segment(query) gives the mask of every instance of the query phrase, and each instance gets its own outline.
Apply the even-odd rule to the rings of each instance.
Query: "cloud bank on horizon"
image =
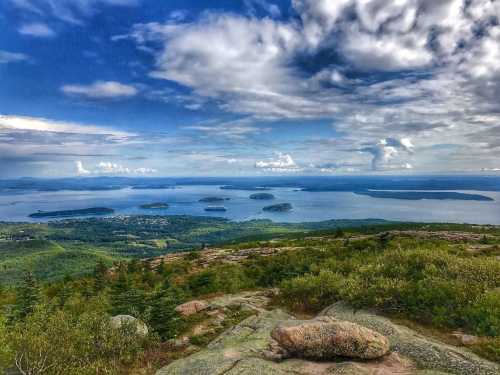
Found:
[[[202,175],[416,173],[441,172],[497,173],[500,168],[500,113],[497,106],[500,89],[500,0],[279,0],[273,1],[247,0],[235,2],[183,1],[166,4],[145,0],[8,0],[0,5],[8,31],[0,40],[0,74],[6,83],[0,86],[0,178],[25,175]]]

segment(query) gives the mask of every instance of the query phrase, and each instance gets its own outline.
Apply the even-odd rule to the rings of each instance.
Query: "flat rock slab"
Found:
[[[500,375],[500,366],[496,364],[481,358],[467,350],[442,343],[422,335],[406,327],[394,323],[387,318],[377,315],[373,312],[362,310],[356,310],[344,303],[340,302],[324,310],[320,315],[333,317],[337,319],[353,322],[364,326],[382,334],[389,339],[391,350],[414,361],[417,367],[433,371],[426,374],[435,374],[440,372],[459,375]]]

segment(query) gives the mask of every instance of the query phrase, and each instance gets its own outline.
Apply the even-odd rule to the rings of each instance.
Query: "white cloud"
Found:
[[[76,161],[77,174],[81,176],[86,175],[88,175],[92,173],[88,170],[84,168],[82,161]]]
[[[58,121],[42,118],[38,118],[19,116],[0,115],[0,132],[19,131],[45,132],[58,133],[81,134],[106,135],[119,138],[132,136],[133,134],[93,125],[86,125],[69,122]]]
[[[290,154],[286,154],[279,152],[276,155],[276,159],[271,159],[263,161],[258,161],[255,163],[255,167],[262,170],[270,172],[286,173],[291,172],[299,172],[303,170],[303,168],[299,167],[295,162]]]
[[[162,80],[173,81],[189,88],[189,94],[177,95],[172,91],[162,95],[162,100],[178,103],[194,110],[214,104],[224,111],[245,115],[246,122],[234,121],[220,124],[209,122],[186,127],[197,139],[245,145],[272,126],[261,121],[291,119],[331,120],[339,141],[322,148],[328,160],[356,163],[355,170],[372,169],[381,170],[423,168],[468,166],[477,170],[478,166],[495,166],[500,145],[498,138],[500,83],[500,27],[496,24],[500,15],[500,2],[485,0],[386,0],[293,0],[296,16],[286,20],[268,7],[268,16],[261,18],[270,2],[247,0],[250,10],[246,16],[229,13],[205,13],[197,20],[178,11],[163,23],[136,24],[129,34],[117,36],[112,40],[135,40],[137,47],[151,54],[155,63],[149,75]],[[78,0],[84,5],[71,5],[69,0],[62,0],[49,9],[47,1],[12,0],[25,9],[34,4],[45,13],[55,11],[79,22],[104,4],[134,5],[126,0]],[[140,86],[130,86],[122,83],[99,81],[89,85],[66,85],[60,89],[67,94],[93,98],[125,98],[137,95]],[[325,163],[308,151],[298,153],[287,145],[287,149],[299,160],[319,166]],[[0,50],[0,63],[26,60],[27,56],[20,54],[2,54]],[[331,174],[336,166],[324,166],[315,169]],[[258,163],[280,162],[279,157]],[[283,147],[274,143],[271,149]],[[279,171],[280,166],[268,167]]]
[[[123,166],[123,165],[107,161],[102,161],[97,164],[93,169],[89,170],[84,167],[82,161],[78,161],[75,163],[77,170],[77,174],[80,175],[142,175],[153,174],[157,172],[157,170],[152,168],[144,167],[138,167],[134,168]]]
[[[41,23],[31,23],[29,24],[24,24],[17,30],[20,34],[34,37],[45,38],[51,38],[56,36],[55,32],[45,24]]]
[[[75,95],[95,99],[100,99],[127,98],[135,96],[139,91],[134,86],[128,85],[113,81],[97,81],[89,85],[65,85],[61,87],[61,91],[68,95]]]
[[[400,151],[404,151],[411,154],[414,150],[414,146],[409,138],[398,139],[390,138],[386,138],[384,139],[380,139],[376,144],[361,148],[359,151],[367,152],[373,155],[372,164],[372,171],[378,171],[388,169],[412,169],[412,165],[410,163],[406,162],[402,164],[391,164],[391,161],[400,155]]]
[[[29,57],[25,54],[21,53],[17,53],[1,50],[0,51],[0,64],[6,64],[16,62],[20,62],[29,60]]]
[[[500,172],[500,168],[482,168],[481,171],[486,172]]]

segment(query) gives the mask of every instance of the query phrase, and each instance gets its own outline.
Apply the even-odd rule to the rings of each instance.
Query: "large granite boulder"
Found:
[[[208,307],[208,305],[205,301],[197,300],[193,300],[180,305],[175,308],[175,311],[181,315],[185,317],[198,313],[204,310]]]
[[[386,337],[379,333],[354,323],[344,321],[340,321],[330,317],[322,317],[317,319],[305,321],[291,321],[285,322],[279,325],[271,332],[271,336],[276,340],[280,347],[286,350],[291,357],[301,358],[318,359],[322,360],[329,359],[333,359],[340,356],[345,357],[364,359],[374,359],[379,358],[385,355],[389,352],[389,343]]]
[[[128,326],[135,326],[136,334],[143,337],[147,336],[149,331],[147,325],[141,321],[132,316],[128,315],[117,315],[110,318],[110,323],[111,327],[115,329],[119,329]]]

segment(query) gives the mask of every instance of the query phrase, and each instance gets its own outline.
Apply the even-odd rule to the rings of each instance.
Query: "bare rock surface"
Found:
[[[482,359],[466,350],[441,343],[418,334],[410,329],[393,323],[387,319],[370,312],[356,311],[341,302],[332,306],[306,324],[329,324],[339,321],[356,323],[351,331],[359,330],[368,337],[377,338],[372,342],[385,342],[380,337],[386,336],[391,352],[379,358],[367,360],[338,357],[319,361],[308,358],[286,358],[280,361],[270,360],[265,354],[278,343],[270,334],[278,327],[295,327],[303,325],[308,321],[298,320],[279,309],[271,311],[262,310],[221,334],[203,349],[185,358],[178,360],[159,370],[156,375],[265,375],[272,374],[283,375],[287,374],[320,375],[442,375],[450,374],[463,375],[487,375],[500,374],[499,366]],[[218,302],[227,307],[227,300],[223,299]],[[386,348],[383,344],[381,349],[378,353],[384,352]],[[228,299],[234,301],[236,294]]]
[[[489,375],[500,374],[500,366],[481,358],[465,349],[448,345],[424,336],[406,327],[394,323],[387,318],[382,317],[371,311],[356,310],[344,303],[340,302],[324,310],[321,315],[352,322],[362,325],[386,336],[389,340],[391,350],[414,361],[419,368],[453,374],[462,375]]]

